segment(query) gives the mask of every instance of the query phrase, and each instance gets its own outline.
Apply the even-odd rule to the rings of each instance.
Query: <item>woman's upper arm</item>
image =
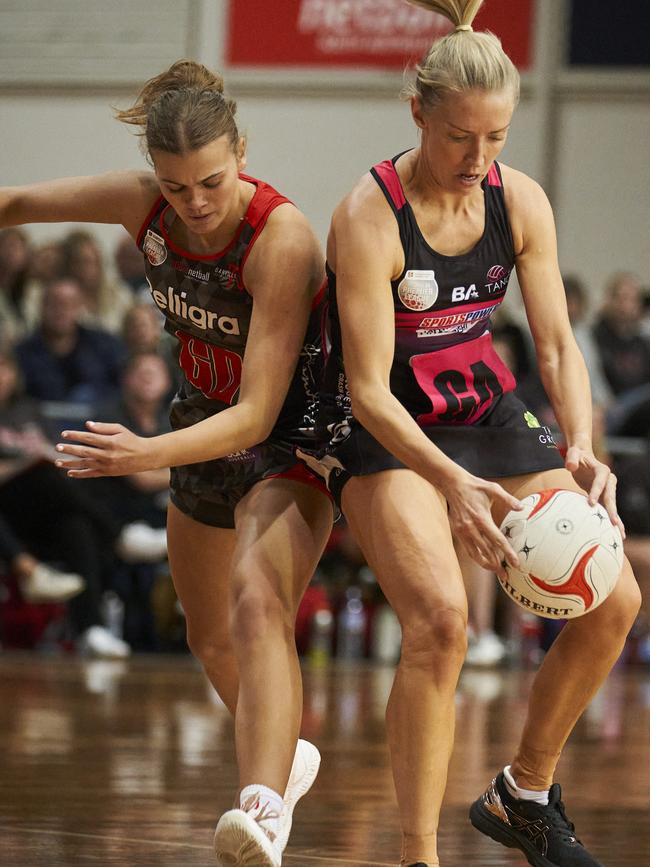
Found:
[[[313,300],[322,286],[324,279],[324,261],[321,248],[306,218],[290,204],[285,204],[273,211],[244,268],[244,281],[253,298],[253,308],[242,373],[239,404],[251,404],[263,426],[269,433],[282,407],[303,345]]]
[[[330,234],[328,257],[336,275],[337,299],[341,328],[346,373],[353,401],[364,403],[364,395],[378,389],[389,389],[391,365],[393,361],[395,340],[394,307],[390,282],[403,269],[403,256],[396,220],[378,189],[366,186],[362,180],[360,188],[343,201],[334,214]]]
[[[538,354],[548,347],[555,347],[568,338],[573,337],[567,311],[566,298],[558,261],[556,228],[552,210],[546,194],[536,182],[519,172],[511,172],[513,176],[506,179],[512,199],[508,204],[516,252],[516,269],[529,324],[534,338]]]
[[[160,193],[155,177],[152,172],[122,171],[93,176],[64,178],[21,186],[3,188],[0,192],[0,226],[18,225],[36,222],[88,222],[122,224],[132,236],[136,235],[156,198]]]

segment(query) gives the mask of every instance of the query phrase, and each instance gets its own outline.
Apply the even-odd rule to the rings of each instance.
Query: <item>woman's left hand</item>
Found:
[[[618,513],[616,502],[616,491],[617,479],[608,466],[597,459],[592,451],[576,446],[570,446],[567,451],[565,462],[566,469],[570,471],[578,484],[587,492],[589,504],[594,505],[600,501],[606,509],[613,524],[619,527],[621,534],[625,539],[625,531],[623,523]]]
[[[137,436],[121,424],[89,422],[85,423],[89,431],[64,431],[61,437],[67,441],[56,445],[57,452],[71,456],[72,460],[57,460],[56,465],[66,470],[69,477],[76,478],[90,478],[104,476],[114,476],[129,475],[158,467],[155,450],[151,439]]]

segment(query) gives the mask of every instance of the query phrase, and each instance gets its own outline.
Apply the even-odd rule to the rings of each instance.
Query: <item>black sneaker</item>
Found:
[[[470,808],[470,819],[475,828],[505,846],[520,849],[533,867],[604,867],[591,856],[574,834],[574,825],[568,820],[561,798],[561,787],[557,784],[552,785],[549,792],[549,805],[545,806],[513,797],[507,789],[503,773],[499,773],[488,789]]]

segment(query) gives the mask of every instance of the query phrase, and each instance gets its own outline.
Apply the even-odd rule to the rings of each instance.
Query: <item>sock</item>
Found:
[[[249,814],[267,834],[272,841],[276,839],[279,829],[279,821],[283,805],[283,799],[278,793],[271,789],[262,785],[251,785],[244,788],[240,794],[240,809]]]
[[[512,796],[518,799],[537,803],[541,805],[547,806],[549,802],[549,794],[548,790],[539,791],[523,789],[518,786],[511,773],[510,766],[506,766],[503,773],[507,789]]]

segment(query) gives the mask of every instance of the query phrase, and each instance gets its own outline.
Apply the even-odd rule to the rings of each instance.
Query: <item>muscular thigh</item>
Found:
[[[375,573],[385,595],[401,620],[411,614],[437,607],[452,607],[466,614],[466,599],[461,575],[448,523],[446,500],[436,489],[414,472],[401,468],[350,478],[343,491],[342,506],[349,525],[369,564]]]
[[[263,582],[265,587],[281,599],[284,606],[295,614],[299,602],[315,570],[332,528],[333,510],[331,501],[325,493],[309,485],[283,478],[276,478],[258,482],[237,505],[235,513],[237,543],[233,560],[233,581],[236,589],[251,581]]]
[[[235,530],[214,527],[198,522],[170,503],[167,522],[168,554],[173,582],[187,620],[189,632],[198,635],[228,633],[230,575],[236,542]]]

